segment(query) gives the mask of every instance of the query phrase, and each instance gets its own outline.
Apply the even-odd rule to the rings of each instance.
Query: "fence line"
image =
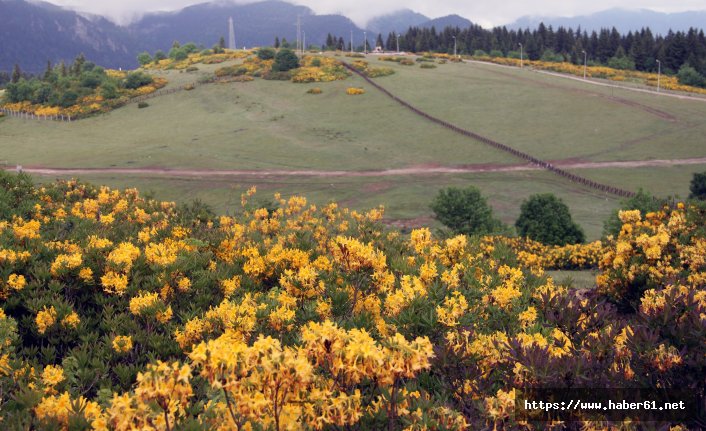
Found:
[[[71,116],[58,114],[56,115],[39,115],[22,111],[10,110],[11,109],[0,108],[0,111],[10,117],[21,118],[26,119],[37,120],[60,121],[64,121],[69,122],[74,121],[77,119]]]
[[[507,145],[497,142],[433,116],[417,108],[396,96],[364,74],[345,62],[342,62],[345,67],[362,78],[368,83],[403,106],[407,108],[416,114],[430,121],[440,125],[456,133],[463,135],[497,149],[504,151],[553,173],[590,188],[622,197],[631,197],[636,196],[634,192],[615,187],[594,181],[584,177],[571,173],[552,164],[515,149]]]

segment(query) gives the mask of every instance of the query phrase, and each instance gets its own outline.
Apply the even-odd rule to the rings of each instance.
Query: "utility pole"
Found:
[[[303,33],[303,39],[302,48],[302,52],[303,54],[306,49],[306,34],[304,30]]]
[[[396,34],[397,46],[397,52],[399,55],[400,51],[399,44],[400,35],[398,34]]]
[[[657,92],[660,92],[660,87],[661,69],[661,62],[660,60],[656,60],[656,61],[658,65],[658,71],[657,88]]]
[[[301,22],[299,14],[297,17],[297,44],[296,49],[301,52]]]
[[[521,62],[520,67],[523,68],[523,47],[522,43],[518,43],[518,44],[520,48]]]
[[[587,54],[585,50],[582,50],[582,51],[584,55],[584,68],[583,79],[586,80],[587,72]]]
[[[351,30],[350,33],[350,49],[351,55],[353,52],[353,30]]]
[[[454,57],[457,57],[457,45],[456,36],[452,36],[452,37],[454,41]]]
[[[364,44],[363,49],[364,47],[364,53],[367,54],[367,33],[368,32],[364,31]]]
[[[236,50],[235,39],[234,24],[233,19],[232,17],[229,17],[229,39],[228,48],[232,50]]]

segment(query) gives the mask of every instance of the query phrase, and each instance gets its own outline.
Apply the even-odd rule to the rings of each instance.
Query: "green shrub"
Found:
[[[436,219],[455,233],[470,235],[494,233],[501,231],[503,227],[502,223],[493,217],[492,209],[477,188],[471,186],[464,189],[452,187],[440,191],[430,206],[435,214]]]
[[[150,105],[146,102],[139,102],[138,105],[138,109],[141,109],[146,108]]]
[[[277,72],[285,72],[299,67],[299,60],[296,54],[292,50],[288,49],[280,49],[275,56],[274,62],[272,66],[272,71]]]
[[[694,174],[690,184],[690,198],[702,200],[706,200],[706,171],[701,173],[696,173]]]
[[[521,212],[515,224],[518,235],[549,245],[560,245],[581,243],[585,241],[585,236],[580,226],[573,222],[568,207],[561,199],[552,194],[536,194],[529,197],[521,206]]]
[[[144,66],[149,63],[153,60],[151,55],[147,52],[141,52],[137,57],[137,59],[140,65]]]
[[[274,59],[276,55],[276,51],[273,48],[267,47],[263,48],[260,48],[257,53],[258,58],[262,60],[269,60]]]
[[[129,89],[136,89],[143,86],[151,84],[153,82],[153,78],[149,75],[142,72],[138,71],[134,72],[128,74],[125,81],[125,87]]]
[[[696,70],[692,67],[688,65],[683,65],[680,69],[677,75],[680,84],[698,87],[706,87],[706,79]]]
[[[104,99],[114,99],[118,97],[119,93],[116,85],[110,82],[103,84],[101,91],[101,94]]]

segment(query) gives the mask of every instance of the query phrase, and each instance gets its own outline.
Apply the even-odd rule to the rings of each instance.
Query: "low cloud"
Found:
[[[486,27],[508,24],[525,15],[576,16],[613,8],[638,9],[649,9],[661,12],[674,12],[706,9],[703,0],[680,0],[668,2],[652,0],[595,0],[590,2],[571,0],[538,0],[531,2],[524,0],[508,0],[500,2],[496,0],[477,0],[473,2],[462,0],[438,0],[431,2],[424,0],[390,0],[383,2],[376,0],[358,0],[354,2],[344,2],[329,0],[293,0],[292,3],[307,6],[319,14],[340,13],[350,18],[359,25],[363,25],[372,18],[407,8],[433,18],[450,14],[457,14]],[[91,0],[52,0],[51,3],[90,13],[103,15],[121,24],[126,24],[138,18],[146,12],[178,10],[186,6],[204,2],[191,0],[122,0],[118,2],[107,2]],[[254,2],[246,0],[232,2],[240,4]]]

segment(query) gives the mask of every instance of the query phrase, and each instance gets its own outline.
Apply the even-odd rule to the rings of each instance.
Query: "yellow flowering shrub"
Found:
[[[623,212],[621,234],[603,242],[557,248],[518,238],[457,236],[439,239],[426,227],[405,234],[382,225],[383,208],[360,213],[331,204],[318,207],[301,196],[276,197],[266,209],[254,203],[255,188],[244,193],[237,216],[189,218],[175,204],[143,198],[136,190],[117,191],[67,180],[27,191],[29,214],[9,214],[0,224],[0,394],[0,419],[8,424],[17,418],[35,429],[69,429],[78,423],[101,430],[167,429],[453,429],[531,429],[513,416],[513,389],[526,386],[555,387],[613,384],[617,387],[665,387],[675,381],[698,392],[702,377],[696,370],[706,365],[706,244],[703,210],[681,204],[641,216],[639,212]],[[555,283],[544,271],[553,268],[591,268],[599,265],[596,289],[579,289]],[[58,238],[56,232],[69,222],[79,227]],[[24,396],[37,401],[21,405],[10,400]],[[101,221],[112,214],[110,226]]]
[[[365,93],[365,91],[363,88],[353,87],[348,87],[346,90],[346,94],[351,95],[361,95]]]

